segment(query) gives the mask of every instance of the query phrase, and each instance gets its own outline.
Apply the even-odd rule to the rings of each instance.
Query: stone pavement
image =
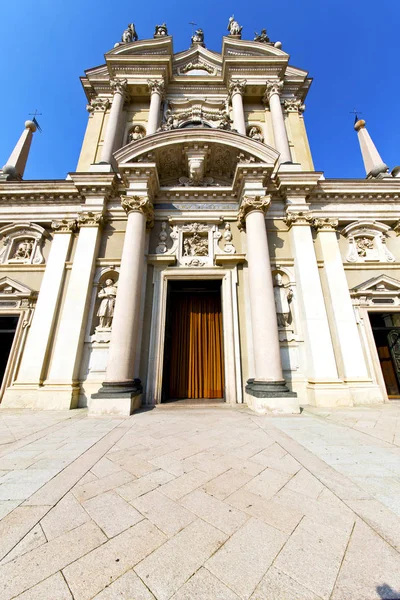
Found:
[[[395,403],[385,406],[334,410],[308,409],[300,416],[280,418],[254,415],[244,407],[162,407],[126,418],[88,418],[84,410],[64,412],[0,411],[0,600],[89,600],[93,598],[100,600],[234,600],[353,600],[400,599],[400,449],[399,445],[400,405]]]

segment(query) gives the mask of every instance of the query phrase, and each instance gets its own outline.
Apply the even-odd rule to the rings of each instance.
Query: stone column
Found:
[[[265,221],[265,213],[270,203],[270,198],[259,196],[243,198],[238,216],[240,227],[246,230],[250,304],[255,366],[255,378],[248,381],[246,387],[248,402],[256,411],[264,412],[271,410],[278,412],[299,412],[298,402],[296,398],[296,393],[290,392],[285,383],[282,370],[276,311]]]
[[[36,306],[23,354],[16,382],[4,394],[2,406],[22,405],[27,407],[35,405],[38,386],[42,384],[51,339],[65,275],[65,263],[68,258],[71,245],[72,235],[76,227],[76,221],[72,219],[63,219],[52,223],[54,235]]]
[[[155,133],[159,127],[159,123],[161,103],[165,92],[165,86],[163,78],[158,80],[150,80],[147,82],[150,90],[150,103],[148,119],[147,131],[147,135]]]
[[[78,215],[78,225],[80,229],[71,272],[63,307],[59,319],[59,327],[56,335],[50,369],[42,392],[44,408],[73,408],[77,406],[79,394],[78,378],[85,330],[85,321],[89,303],[93,275],[100,237],[101,226],[103,220],[102,213],[83,212]]]
[[[245,90],[246,84],[246,80],[236,80],[230,82],[229,89],[229,94],[231,98],[233,113],[233,121],[234,127],[239,134],[246,135],[246,129],[244,113],[243,101],[243,97]]]
[[[280,152],[280,163],[291,163],[292,161],[284,119],[280,98],[280,94],[283,88],[283,81],[271,81],[267,83],[267,88],[263,98],[263,101],[268,104],[270,109],[275,143],[275,148]]]
[[[122,111],[126,96],[127,80],[110,80],[110,86],[114,93],[113,99],[108,119],[100,161],[102,163],[111,163],[113,153],[115,149],[116,138],[119,128]]]
[[[327,298],[330,304],[329,312],[332,330],[340,359],[339,370],[341,376],[350,386],[355,403],[382,402],[382,395],[378,386],[371,386],[371,379],[364,356],[360,335],[358,331],[354,312],[335,229],[338,223],[337,219],[319,218],[314,218],[313,225],[318,232],[318,241],[324,265],[324,278],[328,291]]]
[[[99,393],[93,394],[89,409],[90,414],[113,414],[128,415],[140,406],[142,388],[140,380],[134,378],[135,358],[139,327],[139,321],[144,261],[146,226],[152,226],[153,220],[153,207],[147,196],[123,196],[121,200],[122,205],[128,216],[127,225],[121,261],[118,289],[112,326],[108,362],[105,381]]]

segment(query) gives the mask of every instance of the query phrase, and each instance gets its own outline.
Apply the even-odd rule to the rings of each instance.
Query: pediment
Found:
[[[196,46],[186,51],[176,54],[173,61],[173,74],[179,76],[200,76],[205,77],[221,75],[222,69],[222,60],[220,55],[210,51],[200,46]]]
[[[225,36],[223,39],[222,55],[227,58],[238,56],[239,57],[263,57],[267,59],[273,58],[287,60],[289,59],[289,55],[281,49],[277,48],[272,44],[251,41],[249,40],[242,40],[234,39],[229,36]]]
[[[120,42],[118,46],[114,47],[113,49],[106,53],[105,57],[118,56],[145,56],[152,55],[159,56],[172,55],[173,53],[172,36],[165,36],[152,39],[144,39],[129,43],[124,43]]]
[[[384,274],[368,280],[365,282],[356,286],[350,290],[351,293],[359,295],[361,292],[366,293],[387,293],[389,292],[393,294],[393,292],[398,293],[400,292],[400,281],[394,278]]]
[[[7,276],[0,279],[0,299],[9,298],[15,299],[30,298],[36,295],[36,292],[27,286]]]

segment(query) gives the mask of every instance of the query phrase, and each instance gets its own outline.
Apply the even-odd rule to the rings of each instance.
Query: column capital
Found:
[[[151,94],[157,94],[162,98],[164,98],[165,92],[165,83],[164,79],[150,79],[146,81],[149,88]]]
[[[299,99],[292,98],[290,99],[284,99],[283,103],[285,111],[289,113],[295,113],[302,114],[305,110],[305,106],[301,100]]]
[[[76,230],[77,224],[76,219],[62,218],[64,219],[55,220],[51,222],[51,227],[54,233],[68,233],[68,234],[72,233]]]
[[[269,196],[245,196],[242,201],[239,209],[238,214],[239,230],[246,230],[246,219],[248,215],[252,212],[257,211],[261,212],[266,213],[270,204],[271,200]]]
[[[266,90],[263,97],[263,102],[267,104],[270,100],[271,96],[274,94],[280,95],[283,89],[284,82],[281,80],[267,80],[267,85]]]
[[[105,112],[110,106],[110,100],[107,98],[102,98],[96,97],[91,100],[90,104],[87,105],[86,108],[89,113],[92,114],[95,112]]]
[[[125,97],[127,92],[127,80],[125,79],[111,79],[110,82],[110,87],[114,95],[118,93]]]
[[[302,211],[298,212],[291,212],[286,212],[286,217],[284,220],[289,229],[293,226],[297,226],[301,225],[302,226],[306,225],[309,226],[313,224],[313,218],[312,214]]]
[[[239,80],[235,80],[231,79],[229,83],[229,97],[231,97],[235,94],[239,94],[243,97],[245,90],[247,81],[238,79]]]
[[[146,218],[146,224],[148,228],[153,227],[154,221],[154,209],[153,205],[150,200],[147,196],[121,196],[121,206],[125,211],[127,215],[133,212],[139,212],[143,214]]]
[[[317,232],[322,231],[328,231],[335,232],[337,227],[338,227],[339,221],[338,219],[332,218],[318,218],[314,217],[312,220],[312,226]]]
[[[85,227],[100,227],[104,222],[103,213],[99,212],[86,211],[79,214],[77,220],[77,224],[78,228]]]

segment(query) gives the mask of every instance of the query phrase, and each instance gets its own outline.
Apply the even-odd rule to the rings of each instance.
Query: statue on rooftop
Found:
[[[121,41],[124,43],[129,43],[133,42],[138,41],[138,36],[135,29],[135,25],[132,23],[128,25],[127,29],[125,29],[122,35]]]
[[[154,37],[167,36],[168,34],[166,23],[161,24],[163,25],[156,25],[155,28]]]
[[[267,33],[266,29],[262,29],[260,34],[259,35],[256,31],[255,34],[254,41],[264,43],[270,43],[270,40],[267,34]]]
[[[204,41],[204,33],[202,29],[197,29],[194,34],[191,38],[191,41],[192,45],[200,45],[204,47],[205,46]]]
[[[232,15],[229,19],[228,26],[227,28],[229,32],[229,35],[234,36],[240,36],[241,38],[241,34],[243,27],[239,25],[239,23],[234,19],[234,15]]]

